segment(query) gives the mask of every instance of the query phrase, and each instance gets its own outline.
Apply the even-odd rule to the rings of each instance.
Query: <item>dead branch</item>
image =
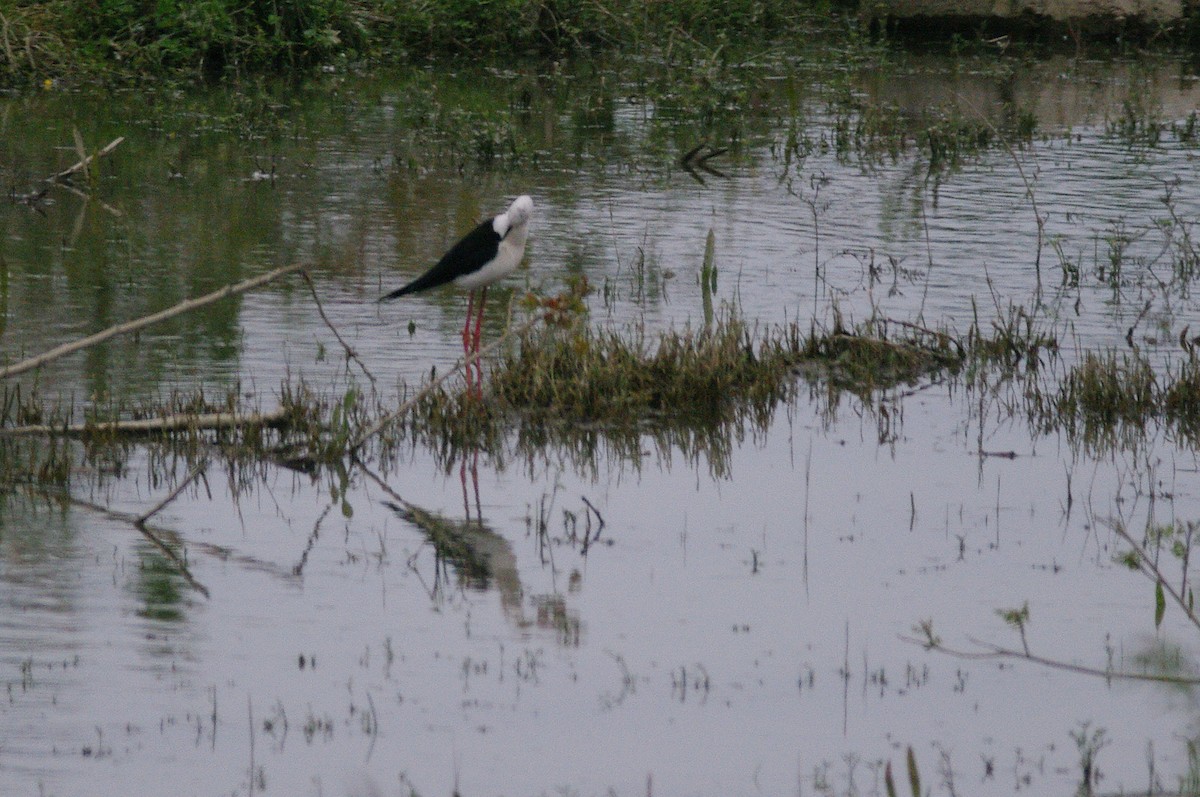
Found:
[[[63,182],[78,172],[86,170],[93,160],[103,157],[109,154],[125,140],[125,136],[121,136],[111,142],[96,153],[81,158],[81,160],[66,169],[46,178],[46,182]]]
[[[284,423],[290,414],[287,408],[279,408],[271,412],[244,414],[222,412],[201,414],[183,413],[154,418],[104,422],[92,422],[58,425],[32,425],[0,429],[0,435],[17,436],[42,436],[64,435],[77,436],[111,434],[127,434],[131,435],[186,430],[213,430],[254,426],[275,426]]]
[[[900,640],[959,659],[974,660],[1016,659],[1026,661],[1046,667],[1081,674],[1109,679],[1144,681],[1192,686],[1200,684],[1200,677],[1149,673],[1139,673],[1096,668],[1047,658],[1023,651],[1005,648],[971,639],[972,643],[980,646],[981,650],[969,651],[953,649],[943,645],[938,638],[921,639],[900,635]]]
[[[301,274],[315,302],[320,317],[342,347],[347,359],[356,362],[374,386],[376,378],[358,356],[356,351],[345,341],[326,314],[311,277],[306,270],[301,270]]]
[[[162,500],[152,508],[138,517],[136,524],[139,528],[143,528],[147,520],[160,511],[177,498],[190,483],[203,474],[207,467],[207,461],[201,461],[189,474],[186,478],[182,481]]]
[[[714,148],[709,146],[706,140],[702,140],[699,144],[686,152],[680,159],[679,163],[692,177],[704,185],[704,179],[698,174],[698,170],[719,177],[726,177],[728,176],[709,165],[708,161],[727,152],[729,148]]]
[[[193,577],[186,563],[163,539],[163,535],[180,536],[174,530],[138,522],[140,518],[78,497],[67,495],[66,499],[69,503],[132,525],[170,560],[190,586],[208,598],[210,590]],[[296,582],[297,575],[273,563],[245,554],[241,554],[228,547],[202,541],[191,541],[186,543],[188,549],[200,552],[224,562],[232,561],[248,569],[264,573],[289,582]],[[149,517],[156,509],[142,517]]]
[[[188,584],[207,598],[210,596],[209,589],[193,577],[185,561],[159,536],[160,532],[175,534],[169,529],[152,528],[143,522],[139,517],[79,498],[72,496],[67,496],[70,503],[80,506],[130,524],[137,528],[145,538],[157,547],[172,563]]]
[[[221,299],[259,287],[283,276],[302,270],[303,264],[293,264],[235,284],[231,284],[209,294],[182,302],[171,308],[131,321],[122,323],[85,338],[61,345],[53,349],[0,370],[0,380],[38,367],[48,362],[90,347],[116,336],[133,332],[205,306]]]

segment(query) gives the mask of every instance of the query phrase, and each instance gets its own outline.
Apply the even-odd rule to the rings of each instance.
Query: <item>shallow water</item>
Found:
[[[1112,561],[1125,548],[1110,526],[1189,521],[1200,515],[1196,451],[1158,432],[1126,450],[1091,453],[1061,436],[1036,436],[996,398],[941,380],[864,403],[814,387],[734,445],[722,468],[647,444],[638,464],[606,451],[590,469],[553,450],[529,462],[445,464],[420,447],[380,465],[393,492],[455,525],[476,517],[473,540],[490,558],[486,571],[440,562],[420,529],[381,504],[390,497],[362,471],[331,501],[331,485],[281,469],[255,473],[247,484],[214,469],[155,519],[178,534],[210,599],[190,589],[128,524],[24,490],[8,496],[0,517],[0,665],[10,700],[0,708],[0,792],[55,794],[252,794],[552,794],[883,793],[883,761],[902,777],[908,745],[934,794],[1074,793],[1081,774],[1077,736],[1105,733],[1096,759],[1102,792],[1178,786],[1199,716],[1192,691],[1089,677],[1024,663],[951,659],[901,639],[924,619],[955,649],[1022,643],[996,612],[1029,604],[1028,646],[1038,655],[1093,667],[1140,670],[1140,657],[1177,648],[1182,672],[1194,671],[1195,631],[1172,605],[1156,631],[1153,584]],[[1163,226],[1168,189],[1180,220],[1195,218],[1196,148],[1167,130],[1155,145],[1118,129],[1131,101],[1182,123],[1197,103],[1195,74],[1182,62],[954,61],[890,55],[886,68],[777,57],[729,71],[743,106],[699,122],[695,95],[662,92],[587,66],[567,77],[501,74],[338,76],[284,91],[102,97],[63,92],[0,101],[1,173],[21,187],[74,162],[73,125],[91,146],[129,137],[102,166],[90,199],[56,190],[35,205],[4,205],[4,353],[11,360],[294,260],[313,262],[324,309],[388,393],[455,361],[464,300],[448,290],[381,307],[373,299],[424,268],[455,236],[520,192],[538,204],[526,269],[493,294],[487,335],[502,331],[507,301],[525,289],[555,291],[569,273],[588,276],[593,323],[664,328],[703,321],[698,273],[709,229],[715,233],[719,299],[764,324],[871,314],[964,331],[1024,304],[1077,350],[1135,343],[1163,364],[1179,359],[1178,332],[1200,320],[1188,280],[1173,275]],[[269,409],[288,377],[332,391],[355,379],[302,284],[293,279],[47,366],[38,389],[83,404],[239,386]],[[833,138],[845,92],[913,119],[941,97],[968,101],[1000,125],[1013,106],[1035,110],[1043,136],[1019,148],[995,147],[933,172],[921,151],[839,150]],[[139,515],[168,494],[158,467],[136,448],[117,476],[80,467],[76,496]],[[675,164],[681,152],[736,130],[735,146],[694,177]],[[517,140],[519,156],[479,166],[480,138],[454,139],[453,124]],[[781,155],[791,130],[813,145],[802,160]],[[430,134],[410,125],[418,112],[449,120]],[[1045,220],[1039,271],[1037,222],[1026,181]],[[1114,276],[1109,247],[1130,238]],[[1078,264],[1078,284],[1063,284],[1064,262]]]

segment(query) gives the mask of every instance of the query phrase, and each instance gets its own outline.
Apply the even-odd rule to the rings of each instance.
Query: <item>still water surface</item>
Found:
[[[388,485],[410,502],[471,529],[492,567],[469,578],[439,565],[419,529],[388,509],[380,485],[355,474],[344,504],[330,501],[329,486],[282,469],[259,472],[248,490],[215,471],[164,511],[210,599],[190,590],[128,525],[24,491],[5,496],[0,522],[0,668],[9,698],[0,705],[0,792],[7,794],[882,794],[884,761],[900,774],[909,745],[933,794],[1074,793],[1080,778],[1079,738],[1095,742],[1103,792],[1177,786],[1200,721],[1194,692],[1085,677],[1024,663],[952,660],[900,639],[927,619],[950,646],[1021,643],[995,611],[1029,605],[1028,643],[1035,654],[1101,668],[1140,669],[1140,657],[1166,648],[1192,672],[1198,640],[1172,606],[1156,631],[1152,583],[1112,562],[1123,546],[1110,528],[1200,519],[1196,450],[1155,432],[1128,451],[1089,453],[1062,436],[1038,436],[987,398],[941,380],[866,403],[813,388],[735,445],[720,468],[647,443],[639,463],[609,452],[584,469],[552,450],[534,461],[449,469],[419,446],[386,465]],[[1174,61],[985,63],[893,56],[886,68],[826,68],[799,57],[729,70],[737,104],[704,116],[689,98],[588,66],[565,76],[491,72],[330,78],[284,91],[99,96],[64,91],[0,99],[0,172],[19,194],[75,161],[72,127],[93,147],[126,135],[84,197],[63,191],[1,208],[5,357],[10,361],[291,261],[312,262],[326,311],[389,395],[456,359],[464,298],[447,290],[380,307],[373,300],[430,264],[456,236],[521,192],[538,203],[526,269],[493,294],[487,334],[501,333],[510,297],[588,276],[592,324],[665,329],[703,321],[699,270],[709,229],[716,242],[717,298],[763,324],[878,315],[964,331],[1022,305],[1061,334],[1067,352],[1135,343],[1165,366],[1183,355],[1174,340],[1200,313],[1170,254],[1198,208],[1196,148],[1178,130],[1200,101],[1191,67]],[[269,409],[289,378],[334,393],[355,379],[298,280],[273,286],[46,366],[38,389],[83,404],[236,387]],[[939,170],[911,143],[896,154],[836,145],[846,99],[911,121],[952,100],[1003,125],[1014,107],[1037,114],[1039,137],[1017,148],[992,147]],[[80,473],[77,496],[139,515],[167,495],[154,466],[136,448],[118,476]],[[695,176],[677,166],[678,157],[705,138],[731,149]],[[1156,142],[1121,123],[1134,109],[1168,123]],[[578,532],[605,524],[585,552]]]

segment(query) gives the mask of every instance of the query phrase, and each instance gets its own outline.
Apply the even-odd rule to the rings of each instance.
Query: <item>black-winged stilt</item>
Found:
[[[505,212],[482,222],[460,240],[427,272],[400,288],[382,297],[379,301],[387,301],[409,294],[451,283],[469,291],[467,315],[463,331],[463,348],[467,356],[479,350],[484,306],[488,286],[513,272],[523,257],[528,231],[528,224],[533,212],[533,202],[531,196],[523,195],[516,198]],[[474,294],[476,288],[482,288],[474,330],[470,326],[474,309]]]

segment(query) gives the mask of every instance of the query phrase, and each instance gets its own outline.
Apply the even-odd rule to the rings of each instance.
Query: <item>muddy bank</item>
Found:
[[[946,65],[932,55],[910,54],[901,68],[866,73],[858,85],[873,107],[896,107],[908,118],[919,118],[931,108],[959,108],[965,113],[986,112],[995,124],[1005,125],[1013,107],[1031,112],[1042,132],[1062,131],[1081,126],[1101,124],[1144,110],[1163,120],[1186,120],[1200,105],[1200,81],[1193,80],[1168,61],[1155,68],[1143,62],[1098,70],[1072,52],[1036,61],[1007,61],[986,55],[977,60],[959,62],[970,67],[946,69],[933,79],[921,79],[916,76],[934,74],[937,64]]]
[[[880,0],[862,4],[864,9],[875,18],[911,19],[920,18],[938,19],[997,18],[1011,20],[1022,18],[1043,18],[1057,22],[1074,23],[1131,22],[1145,24],[1158,24],[1176,22],[1183,18],[1185,9],[1181,0],[968,0],[961,2],[954,0]]]

